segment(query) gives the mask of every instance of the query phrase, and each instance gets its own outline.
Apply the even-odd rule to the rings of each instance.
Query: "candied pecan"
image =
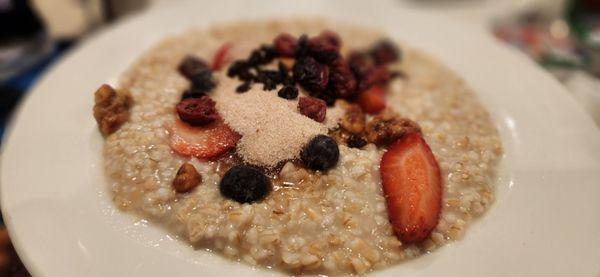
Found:
[[[129,119],[129,109],[132,104],[132,98],[128,93],[118,92],[108,85],[104,83],[95,93],[95,104],[93,108],[93,114],[98,124],[100,130],[103,135],[109,135],[113,133],[125,122]]]
[[[325,120],[326,112],[326,105],[325,101],[317,98],[309,97],[300,97],[298,103],[298,109],[300,113],[318,122],[322,122]]]
[[[339,58],[332,62],[331,66],[330,79],[331,86],[337,98],[342,98],[347,99],[352,97],[356,95],[357,91],[357,82],[355,77],[348,63],[343,58]]]
[[[353,104],[345,104],[345,110],[346,110],[344,115],[340,121],[340,126],[345,130],[351,133],[356,134],[362,133],[365,129],[366,121],[366,117],[359,105]]]
[[[421,132],[419,125],[415,122],[409,119],[401,117],[389,111],[386,111],[376,116],[367,124],[366,128],[367,140],[379,146],[386,146],[410,133],[417,132]]]
[[[177,172],[175,177],[172,183],[172,185],[176,192],[181,193],[189,192],[196,187],[202,182],[202,176],[197,171],[194,166],[189,163],[183,163]]]
[[[176,109],[179,116],[181,120],[191,125],[196,126],[201,126],[206,125],[214,121],[218,118],[218,114],[215,107],[215,102],[207,96],[203,96],[199,98],[188,98],[183,100],[176,105]]]

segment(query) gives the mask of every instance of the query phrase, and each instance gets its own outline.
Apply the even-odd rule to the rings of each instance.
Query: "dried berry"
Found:
[[[339,55],[339,50],[341,45],[340,40],[338,35],[330,31],[325,31],[316,36],[309,39],[307,45],[311,56],[312,56],[318,61],[325,64],[328,64],[335,60]]]
[[[229,56],[229,51],[232,47],[232,43],[225,43],[219,47],[213,56],[211,64],[211,69],[214,70],[219,70],[225,65],[229,62],[230,57]]]
[[[308,43],[308,39],[309,40],[307,35],[304,34],[300,36],[297,42],[296,50],[294,54],[294,57],[297,59],[305,57],[309,55]]]
[[[294,79],[303,87],[310,92],[314,93],[322,91],[326,89],[328,83],[329,75],[329,68],[325,65],[318,63],[314,58],[310,57],[304,57],[297,60],[293,67],[293,71]]]
[[[230,77],[239,76],[243,72],[248,70],[248,66],[246,62],[243,60],[237,60],[230,65],[227,72],[227,76]]]
[[[306,116],[318,122],[324,122],[326,115],[326,109],[327,107],[325,101],[312,97],[300,97],[298,103],[298,109],[301,114]]]
[[[206,95],[205,93],[198,92],[194,92],[190,90],[185,90],[183,94],[182,95],[181,100],[189,98],[199,98]]]
[[[195,56],[186,55],[178,67],[178,71],[184,76],[189,79],[191,79],[193,75],[197,74],[203,71],[210,71],[208,64],[203,60]]]
[[[359,148],[359,149],[363,147],[367,144],[367,141],[365,139],[358,135],[352,134],[347,140],[346,142],[348,146],[348,147],[355,148]]]
[[[331,64],[330,81],[335,97],[338,98],[348,99],[354,97],[357,93],[357,82],[353,72],[350,68],[349,64],[342,58],[338,58]]]
[[[266,64],[271,62],[277,55],[277,53],[275,49],[270,46],[264,45],[257,49],[253,50],[247,60],[248,65],[253,66],[257,66]]]
[[[264,199],[270,191],[270,180],[259,170],[253,167],[245,165],[236,165],[229,169],[222,178],[219,185],[220,192],[224,197],[232,199],[240,203],[249,203],[258,201]]]
[[[392,75],[386,67],[382,66],[377,66],[379,67],[374,67],[368,70],[365,74],[360,80],[358,88],[360,92],[364,91],[374,86],[384,87],[388,84],[392,77]]]
[[[301,159],[305,166],[314,170],[327,170],[335,166],[339,159],[339,149],[337,144],[334,139],[328,136],[324,135],[317,135],[304,148],[301,153]]]
[[[298,97],[298,90],[295,86],[291,86],[287,85],[289,86],[285,86],[278,91],[278,96],[282,98],[290,100]]]
[[[191,78],[191,86],[190,91],[194,93],[206,93],[212,90],[216,85],[215,81],[213,79],[212,72],[210,71],[203,71],[193,75]]]
[[[181,120],[191,125],[196,126],[201,126],[206,125],[214,121],[218,118],[218,114],[215,108],[215,102],[207,96],[204,96],[200,98],[188,98],[183,100],[176,105],[176,109],[179,116]]]
[[[348,62],[351,69],[355,74],[359,78],[365,75],[373,66],[369,56],[365,53],[356,51],[351,53],[348,57]]]
[[[197,171],[194,166],[189,163],[183,163],[177,172],[175,177],[172,183],[172,185],[176,192],[181,193],[189,192],[196,187],[202,182],[202,177]]]
[[[280,33],[274,40],[273,44],[275,49],[279,55],[279,56],[284,57],[293,57],[296,50],[297,43],[297,39],[291,35],[287,33]]]
[[[245,82],[241,84],[236,88],[236,92],[239,93],[243,93],[248,91],[251,87],[251,83],[249,82]]]
[[[400,56],[400,52],[396,45],[392,42],[388,40],[382,40],[375,44],[370,51],[370,53],[376,65],[383,65],[399,60]]]

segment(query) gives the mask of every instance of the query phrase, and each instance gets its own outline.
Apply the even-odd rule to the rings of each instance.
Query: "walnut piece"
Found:
[[[344,105],[346,111],[344,115],[340,121],[340,126],[345,130],[353,134],[359,134],[364,132],[366,123],[366,117],[359,105],[353,104]]]
[[[95,104],[93,110],[93,114],[98,124],[101,133],[106,136],[113,133],[125,122],[129,119],[129,109],[132,103],[132,98],[128,93],[118,92],[110,86],[104,83],[95,93]]]
[[[399,115],[389,111],[385,111],[376,116],[367,124],[366,128],[367,140],[372,143],[376,144],[378,146],[386,146],[410,133],[417,132],[421,132],[419,125],[415,122],[409,119],[400,117]]]
[[[173,187],[178,193],[182,193],[189,192],[200,184],[202,180],[202,176],[197,171],[194,166],[189,163],[183,163],[177,172],[175,177],[172,183]]]

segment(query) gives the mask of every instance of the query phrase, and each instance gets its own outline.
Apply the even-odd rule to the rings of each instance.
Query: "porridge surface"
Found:
[[[388,218],[379,175],[379,162],[383,151],[370,144],[360,150],[340,145],[340,160],[337,166],[324,174],[307,170],[287,162],[273,181],[273,190],[265,200],[251,204],[240,204],[221,196],[218,185],[224,170],[222,163],[202,161],[178,156],[169,147],[169,128],[177,118],[174,109],[189,82],[177,72],[177,64],[187,53],[209,58],[224,42],[240,42],[232,50],[234,57],[245,57],[254,46],[271,41],[280,32],[315,34],[324,29],[336,30],[343,39],[343,50],[350,48],[363,48],[382,37],[381,33],[355,27],[331,25],[325,21],[298,21],[286,22],[260,22],[231,24],[206,30],[195,30],[165,39],[145,53],[122,77],[118,88],[128,90],[134,99],[130,120],[115,133],[107,137],[104,152],[106,171],[110,178],[115,203],[121,208],[168,227],[171,231],[199,248],[208,248],[227,257],[252,265],[269,266],[291,273],[338,275],[348,273],[363,273],[421,255],[461,236],[469,222],[483,213],[493,201],[496,164],[502,154],[501,141],[489,116],[469,87],[449,70],[418,51],[402,46],[403,58],[398,66],[407,76],[390,83],[388,103],[403,116],[419,123],[442,171],[443,189],[442,212],[439,223],[429,238],[419,245],[403,245],[394,235]],[[202,184],[190,193],[177,195],[171,184],[178,169],[184,162],[191,162],[203,177]],[[307,128],[308,132],[327,133],[326,128]],[[227,83],[222,73],[219,80],[223,84]],[[223,105],[216,96],[217,106]]]

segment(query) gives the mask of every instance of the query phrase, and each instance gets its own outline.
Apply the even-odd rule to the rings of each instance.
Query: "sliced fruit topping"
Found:
[[[191,126],[179,120],[176,121],[171,130],[170,139],[170,145],[173,150],[179,154],[187,156],[193,156],[204,159],[208,159],[216,157],[224,153],[235,146],[240,138],[240,135],[231,130],[220,118],[207,125],[199,127]]]
[[[339,149],[337,144],[334,139],[328,136],[324,135],[317,135],[307,144],[301,153],[301,159],[305,166],[314,170],[327,170],[335,166],[339,159]]]
[[[212,58],[211,67],[212,70],[219,70],[230,61],[230,57],[228,55],[232,45],[231,43],[226,43],[219,47]]]
[[[419,243],[429,236],[432,231],[438,224],[441,207],[442,185],[440,170],[437,162],[427,143],[422,137],[420,133],[412,133],[393,143],[381,158],[380,169],[384,194],[387,202],[388,215],[396,236],[404,243]]]
[[[183,193],[188,192],[192,190],[199,185],[202,181],[202,176],[197,171],[193,165],[189,163],[183,163],[177,172],[175,177],[172,183],[173,188],[179,193]]]
[[[380,87],[376,86],[362,92],[358,95],[357,102],[364,112],[371,114],[377,113],[385,109],[386,105],[385,97],[383,89]]]
[[[271,189],[271,184],[269,178],[258,169],[247,165],[236,165],[229,169],[222,178],[219,185],[220,192],[224,197],[232,199],[240,203],[249,203],[258,201],[264,199]]]

